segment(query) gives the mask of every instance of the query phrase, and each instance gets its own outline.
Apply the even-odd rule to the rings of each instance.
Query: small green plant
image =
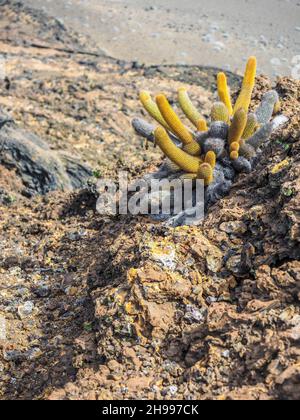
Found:
[[[85,322],[83,325],[84,330],[87,332],[92,332],[93,328],[93,324],[90,322]]]
[[[295,195],[295,190],[292,188],[284,188],[282,189],[282,193],[285,197],[289,197],[289,198]]]
[[[102,176],[101,170],[97,169],[93,171],[93,177],[97,179],[100,179]]]
[[[286,151],[289,151],[290,147],[290,145],[281,140],[277,139],[276,141],[276,145],[277,144]]]

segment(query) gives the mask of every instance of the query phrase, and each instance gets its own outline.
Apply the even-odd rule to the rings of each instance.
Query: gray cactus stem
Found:
[[[265,124],[269,123],[271,119],[274,112],[274,108],[276,104],[279,100],[279,96],[277,92],[274,90],[270,90],[272,91],[269,91],[263,96],[262,101],[256,112],[256,114],[257,120],[259,124]]]
[[[155,142],[154,133],[156,126],[152,124],[151,124],[144,120],[140,118],[134,118],[132,121],[132,125],[137,134],[141,135],[144,138],[153,143]],[[175,136],[171,133],[168,133],[173,142],[178,146],[182,145],[181,144],[180,140]]]

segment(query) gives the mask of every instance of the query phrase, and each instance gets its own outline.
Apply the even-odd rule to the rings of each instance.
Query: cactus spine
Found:
[[[207,186],[211,184],[213,180],[213,169],[210,165],[209,163],[204,163],[200,165],[197,176],[198,179],[203,179],[204,181],[204,185]]]
[[[221,102],[223,102],[228,110],[230,117],[233,113],[233,109],[230,94],[229,88],[227,82],[227,78],[225,74],[225,73],[222,72],[218,74],[217,78],[217,82],[218,94]]]
[[[211,111],[211,118],[213,122],[218,121],[222,121],[228,124],[230,116],[227,108],[223,102],[218,102],[214,104]]]
[[[166,129],[169,131],[172,131],[170,127],[166,122],[161,114],[157,105],[152,99],[148,91],[141,91],[139,95],[140,100],[143,106],[148,113],[153,118]]]
[[[256,57],[250,57],[247,63],[243,82],[241,91],[239,96],[234,107],[234,113],[242,107],[247,113],[249,108],[251,100],[253,90],[255,85],[255,81],[257,66],[257,62]]]
[[[200,113],[197,110],[191,101],[188,95],[186,88],[179,88],[178,93],[178,99],[180,106],[182,110],[186,116],[193,124],[196,128],[198,122],[202,117]]]
[[[186,148],[187,152],[193,155],[201,155],[201,148],[199,144],[195,141],[192,134],[184,125],[173,109],[170,105],[167,99],[164,95],[160,94],[156,98],[157,105],[163,117],[171,128],[174,133],[178,136]]]
[[[242,108],[235,112],[232,123],[229,130],[229,142],[230,146],[233,142],[240,143],[240,141],[244,132],[247,122],[247,116],[246,111]]]
[[[192,142],[188,144],[183,146],[183,150],[192,156],[200,156],[201,152],[201,146],[195,141]]]
[[[258,123],[256,115],[253,113],[251,113],[248,115],[247,122],[242,138],[246,140],[252,136],[256,130],[258,126]]]
[[[239,157],[239,153],[236,151],[232,151],[230,154],[230,159],[233,160],[237,160]]]
[[[274,123],[270,122],[261,127],[258,131],[256,131],[252,137],[248,139],[247,144],[249,144],[256,149],[260,147],[271,135],[273,130],[273,124]]]
[[[208,130],[208,128],[206,120],[202,119],[198,120],[197,124],[196,128],[197,126],[197,131],[202,132],[204,132]]]
[[[281,103],[279,99],[278,100],[275,105],[274,108],[274,114],[276,114],[280,112],[281,108]]]
[[[274,110],[278,103],[280,104],[279,99],[278,93],[274,90],[267,92],[263,97],[260,105],[256,111],[256,116],[259,124],[265,124],[269,123],[271,119],[274,112]]]
[[[205,163],[207,163],[214,169],[216,165],[216,155],[213,151],[209,151],[205,156]]]
[[[155,131],[154,136],[155,134],[156,143],[167,157],[176,165],[185,172],[190,173],[197,173],[200,165],[202,161],[198,158],[191,156],[187,153],[176,146],[172,141],[168,135],[165,129],[159,126]]]
[[[230,152],[234,151],[239,152],[240,148],[240,144],[237,142],[233,142],[232,144],[231,142],[230,148]]]
[[[244,140],[242,139],[239,146],[239,155],[249,160],[250,160],[256,156],[256,152],[254,147],[253,147]]]

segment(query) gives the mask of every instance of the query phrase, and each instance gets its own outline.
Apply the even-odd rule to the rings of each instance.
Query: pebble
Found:
[[[225,44],[219,41],[215,42],[213,45],[213,49],[216,51],[221,51],[225,49]]]
[[[247,230],[247,225],[241,221],[228,221],[230,222],[225,222],[220,225],[220,230],[229,234],[242,234],[246,232]]]
[[[207,303],[209,304],[217,302],[217,298],[212,296],[208,296],[206,299]]]
[[[280,66],[281,64],[281,60],[279,58],[275,57],[276,58],[272,58],[270,61],[270,63],[274,66]]]
[[[68,239],[71,241],[77,241],[79,240],[86,235],[86,232],[84,231],[80,231],[76,232],[72,232],[68,234]]]
[[[13,350],[9,351],[3,351],[3,357],[5,361],[14,361],[23,360],[25,359],[24,355],[25,354],[20,351]]]
[[[202,312],[196,307],[192,305],[187,305],[186,308],[186,312],[184,316],[184,318],[186,321],[193,322],[200,322],[204,321],[205,317],[204,311]]]
[[[178,391],[178,387],[175,385],[171,385],[169,388],[169,392],[172,396],[176,395],[176,394]]]
[[[214,36],[211,34],[207,34],[202,36],[202,40],[203,42],[212,43],[214,40]]]
[[[215,23],[212,23],[210,26],[210,30],[213,31],[218,31],[219,29],[219,25]]]
[[[226,268],[230,271],[235,274],[239,274],[241,270],[241,255],[235,255],[228,259],[227,263],[226,264]]]
[[[35,295],[41,298],[44,298],[49,296],[50,295],[50,291],[49,286],[45,285],[42,285],[36,289],[34,293],[35,293]]]
[[[164,397],[165,396],[169,394],[173,396],[178,392],[178,387],[176,385],[172,385],[170,386],[169,386],[161,391],[161,393]]]
[[[268,42],[267,38],[263,35],[261,35],[259,39],[260,44],[266,46],[268,46]]]
[[[20,262],[20,258],[17,256],[9,256],[3,261],[2,265],[5,269],[9,269],[18,266]]]
[[[33,302],[29,301],[28,301],[18,307],[18,313],[21,319],[25,318],[32,314],[33,310],[34,310],[34,306]]]
[[[39,358],[43,353],[41,349],[37,347],[35,347],[27,351],[26,354],[26,355],[29,360],[35,360]]]
[[[13,267],[9,269],[9,274],[12,276],[20,276],[22,271],[21,268],[22,267]]]
[[[144,10],[144,11],[148,12],[149,11],[153,11],[157,10],[157,7],[155,6],[147,6],[149,7],[145,7]]]
[[[16,296],[21,297],[25,295],[27,292],[28,294],[28,289],[25,287],[20,287],[16,289]]]

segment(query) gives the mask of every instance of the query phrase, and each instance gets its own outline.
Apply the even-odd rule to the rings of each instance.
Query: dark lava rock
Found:
[[[30,196],[36,194],[45,194],[53,190],[58,190],[69,191],[84,187],[88,179],[92,174],[91,169],[72,156],[51,150],[48,144],[43,140],[37,136],[24,130],[18,128],[13,124],[7,124],[0,131],[0,164],[9,169],[16,169],[17,174],[21,177],[23,183],[26,189],[26,194]]]
[[[41,298],[45,298],[49,296],[51,292],[51,291],[48,285],[42,285],[40,286],[34,290],[34,294],[38,297]]]

